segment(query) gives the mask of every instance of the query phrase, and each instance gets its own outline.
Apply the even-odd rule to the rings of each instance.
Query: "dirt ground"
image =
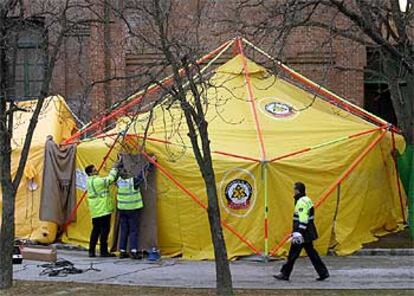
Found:
[[[170,288],[162,288],[144,287],[120,285],[69,283],[60,282],[16,281],[13,288],[6,291],[0,291],[0,295],[5,296],[30,295],[33,296],[72,296],[76,295],[89,296],[93,295],[106,296],[111,296],[120,295],[124,296],[135,295],[155,296],[162,295],[181,295],[185,296],[192,295],[215,295],[215,290],[211,289],[192,289]],[[386,296],[398,296],[413,295],[414,290],[388,290],[384,289],[378,290],[315,290],[311,289],[307,290],[252,290],[248,289],[242,290],[236,290],[235,295],[250,295],[259,296],[263,295],[298,296],[361,296],[365,295]]]

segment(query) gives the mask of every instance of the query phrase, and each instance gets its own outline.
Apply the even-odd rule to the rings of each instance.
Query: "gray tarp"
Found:
[[[76,150],[76,145],[71,145],[60,147],[54,142],[52,137],[50,136],[46,140],[45,149],[44,165],[40,208],[40,220],[53,222],[59,225],[63,225],[66,221],[76,204],[76,189],[75,184],[76,176],[75,172]]]
[[[155,169],[150,173],[145,181],[141,185],[141,191],[143,198],[144,207],[141,211],[139,233],[139,250],[147,250],[158,245],[157,238],[157,209],[156,194]],[[139,154],[138,155],[122,154],[121,156],[124,166],[131,175],[138,175],[144,166],[148,163],[146,159],[143,155]],[[117,217],[114,230],[115,232],[114,238],[118,238],[119,228],[118,217]],[[111,250],[114,251],[117,247],[117,240],[114,240]]]

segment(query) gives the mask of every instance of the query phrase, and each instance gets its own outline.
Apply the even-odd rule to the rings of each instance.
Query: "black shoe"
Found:
[[[139,260],[143,258],[142,253],[138,252],[140,253],[136,252],[131,252],[130,255],[131,258],[137,260]]]
[[[104,253],[100,254],[100,257],[107,258],[112,257],[116,257],[116,255],[111,253]]]
[[[127,252],[123,251],[124,252],[120,252],[119,258],[122,259],[129,258],[129,256]]]
[[[283,274],[284,273],[280,273],[276,275],[273,275],[274,278],[280,280],[289,281],[289,277]]]
[[[89,253],[88,257],[89,256],[91,258],[95,258],[96,257],[95,253]]]
[[[315,280],[319,281],[323,281],[328,278],[329,278],[329,274],[325,274],[325,275],[320,276]]]

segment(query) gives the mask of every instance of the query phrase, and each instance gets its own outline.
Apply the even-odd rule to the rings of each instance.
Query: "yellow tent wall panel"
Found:
[[[54,96],[46,99],[43,107],[39,116],[39,120],[30,147],[28,160],[25,168],[23,177],[17,192],[15,202],[15,211],[16,237],[31,239],[43,243],[49,243],[55,240],[57,230],[57,226],[53,223],[39,220],[39,212],[41,188],[44,159],[44,146],[47,136],[51,135],[57,143],[71,135],[76,126],[76,124],[63,98],[59,96]],[[17,171],[21,152],[26,136],[28,125],[33,112],[16,112],[14,116],[14,124],[12,146],[12,165],[11,170],[13,177]],[[20,102],[18,107],[33,111],[37,101]],[[2,209],[2,197],[0,193],[0,214]]]
[[[115,145],[108,156],[108,151],[114,142],[114,139],[108,138],[79,144],[77,148],[76,164],[77,176],[77,203],[80,202],[84,192],[86,181],[86,176],[84,172],[85,167],[90,164],[94,164],[98,169],[101,164],[103,159],[107,154],[107,159],[100,172],[103,175],[107,175],[111,169],[113,164],[117,158],[117,154],[121,151],[122,147],[119,145]],[[87,198],[84,198],[77,209],[75,220],[71,223],[62,237],[62,242],[68,242],[86,247],[88,246],[90,234],[92,227],[91,220],[87,203]],[[113,203],[115,204],[115,188],[113,185],[112,190]],[[113,233],[111,232],[108,240],[112,240]],[[112,214],[112,225],[115,217]]]

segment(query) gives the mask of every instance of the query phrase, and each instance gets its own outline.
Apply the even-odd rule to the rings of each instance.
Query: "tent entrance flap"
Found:
[[[60,147],[54,142],[52,137],[48,137],[45,146],[45,152],[41,199],[40,206],[40,219],[44,221],[50,221],[59,225],[63,225],[73,209],[75,208],[76,200],[75,179],[76,181],[75,171],[76,149],[75,145]]]

